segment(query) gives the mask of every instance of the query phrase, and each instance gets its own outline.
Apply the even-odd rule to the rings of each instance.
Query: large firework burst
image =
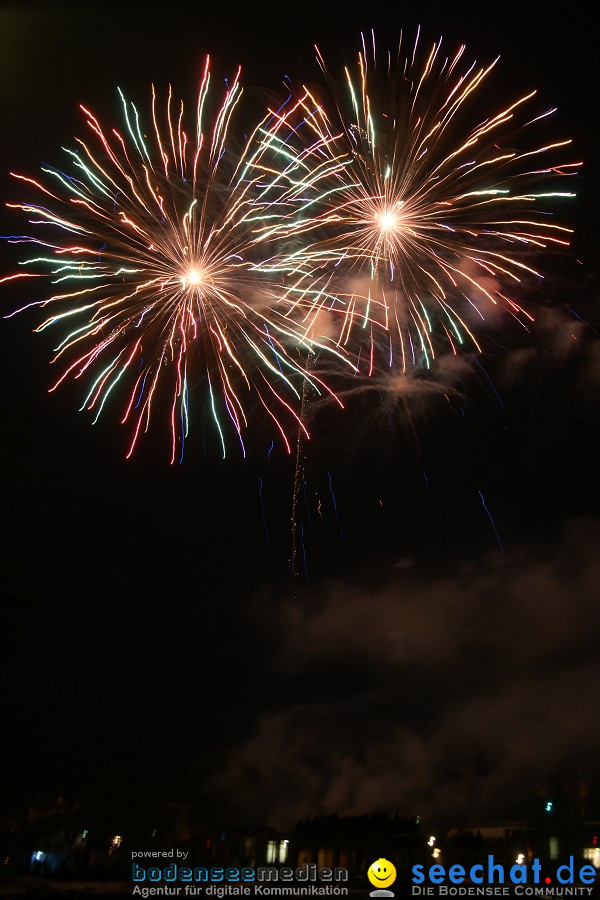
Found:
[[[283,216],[265,225],[265,234],[288,242],[287,251],[263,266],[272,272],[285,272],[297,301],[312,297],[306,320],[320,316],[326,334],[361,358],[369,375],[377,367],[428,366],[442,347],[456,354],[462,346],[480,351],[475,325],[500,307],[525,325],[532,317],[522,304],[528,280],[540,277],[534,257],[540,249],[566,246],[570,229],[555,223],[548,204],[572,193],[555,190],[555,179],[572,173],[578,164],[559,161],[568,140],[541,142],[535,137],[536,125],[556,110],[529,112],[535,90],[485,116],[480,109],[485,85],[498,60],[485,67],[466,60],[464,45],[451,55],[445,55],[440,40],[422,49],[418,34],[414,45],[405,49],[401,38],[396,54],[378,54],[374,39],[363,41],[356,68],[346,67],[343,86],[330,75],[320,51],[316,55],[329,85],[325,90],[305,88],[277,113],[269,130],[262,133],[264,152],[256,161]]]
[[[137,108],[122,98],[127,131],[105,131],[96,117],[82,105],[94,143],[78,140],[78,150],[67,150],[70,171],[44,166],[45,184],[21,175],[13,176],[44,195],[41,201],[8,205],[22,209],[39,229],[39,235],[11,239],[33,245],[37,252],[23,264],[24,271],[3,280],[38,277],[52,280],[51,294],[33,304],[51,311],[37,331],[59,326],[62,331],[54,362],[63,365],[52,391],[69,377],[88,381],[82,409],[94,411],[96,421],[109,399],[120,398],[123,423],[132,422],[131,455],[141,432],[157,417],[169,420],[172,437],[172,461],[182,453],[190,416],[189,387],[201,377],[207,387],[207,403],[225,453],[227,423],[232,424],[242,444],[252,404],[266,410],[290,450],[286,431],[305,427],[298,416],[305,379],[318,391],[326,388],[304,363],[319,345],[298,322],[301,304],[286,299],[277,280],[256,268],[264,256],[265,235],[256,229],[267,214],[270,200],[258,200],[257,182],[250,165],[258,146],[252,134],[239,152],[230,136],[230,124],[242,93],[238,72],[228,85],[216,114],[211,115],[210,67],[207,59],[199,92],[193,133],[185,132],[183,103],[175,104],[170,87],[162,120],[152,88],[152,127],[148,138]]]

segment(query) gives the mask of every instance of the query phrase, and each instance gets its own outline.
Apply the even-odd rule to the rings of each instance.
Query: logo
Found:
[[[439,863],[431,866],[427,872],[422,864],[414,865],[412,869],[412,895],[465,896],[489,895],[550,897],[555,896],[578,896],[591,893],[596,879],[596,869],[591,865],[576,866],[574,857],[570,855],[568,864],[558,865],[555,869],[543,874],[540,859],[534,858],[531,863],[525,863],[523,854],[519,854],[516,863],[510,867],[502,862],[496,862],[493,855],[489,854],[486,861],[468,867],[460,864],[453,864],[449,868]]]
[[[392,892],[386,889],[393,884],[396,879],[396,870],[394,865],[389,861],[383,858],[380,858],[372,863],[368,870],[367,875],[370,882],[376,889],[370,893],[369,897],[378,898],[388,898],[396,896]]]

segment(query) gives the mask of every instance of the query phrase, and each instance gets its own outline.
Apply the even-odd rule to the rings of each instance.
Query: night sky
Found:
[[[117,85],[147,114],[151,83],[168,84],[192,106],[205,53],[211,53],[221,78],[242,64],[248,116],[283,90],[282,75],[298,84],[319,80],[312,45],[317,42],[334,68],[357,52],[360,30],[374,28],[380,44],[395,45],[400,29],[467,45],[471,56],[485,62],[501,54],[497,105],[537,86],[541,104],[560,108],[547,129],[548,138],[571,137],[584,167],[573,183],[578,196],[559,212],[576,230],[572,250],[544,260],[545,280],[527,300],[536,321],[529,333],[501,317],[480,331],[485,353],[439,367],[434,384],[414,380],[392,403],[373,390],[349,395],[345,411],[315,408],[300,505],[304,547],[296,580],[290,573],[290,522],[294,461],[271,445],[271,433],[258,413],[245,461],[236,450],[223,462],[208,421],[193,434],[182,465],[168,466],[168,435],[157,428],[126,463],[127,435],[111,414],[94,425],[80,412],[78,385],[48,396],[53,335],[34,335],[35,311],[2,322],[3,597],[0,610],[3,752],[0,780],[7,810],[40,793],[80,797],[106,783],[123,785],[129,798],[174,794],[200,799],[209,820],[287,825],[316,813],[356,814],[389,809],[458,821],[519,814],[539,788],[594,780],[600,747],[598,625],[600,514],[597,472],[600,369],[597,230],[591,211],[598,208],[595,29],[584,13],[556,16],[544,5],[366,5],[363,16],[336,2],[314,6],[256,4],[237,14],[228,4],[193,13],[173,5],[162,13],[5,4],[0,8],[2,140],[1,195],[10,202],[22,197],[8,170],[35,176],[41,163],[58,162],[84,128],[79,102],[119,128],[122,117]],[[26,289],[2,286],[4,315],[26,300]],[[24,217],[3,208],[1,234],[23,233]],[[15,269],[20,247],[2,242],[2,275]]]

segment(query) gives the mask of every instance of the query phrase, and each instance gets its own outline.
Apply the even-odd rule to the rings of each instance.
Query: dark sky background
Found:
[[[597,79],[593,24],[584,14],[551,16],[546,4],[375,6],[359,14],[336,2],[318,7],[258,4],[238,13],[226,4],[195,12],[172,5],[170,14],[26,5],[0,7],[2,148],[1,195],[11,202],[20,198],[9,169],[34,176],[42,162],[56,162],[84,129],[77,103],[89,105],[104,123],[121,123],[117,84],[145,112],[152,80],[193,102],[201,64],[208,50],[226,75],[242,63],[250,111],[290,76],[296,83],[318,79],[311,45],[317,41],[333,67],[356,53],[360,29],[374,27],[380,43],[395,44],[400,28],[467,44],[472,56],[483,61],[502,55],[497,104],[537,86],[542,106],[559,105],[548,137],[571,136],[584,167],[574,186],[579,196],[561,215],[577,229],[572,254],[547,259],[545,283],[527,301],[537,321],[529,335],[502,319],[484,329],[485,355],[438,371],[438,390],[419,384],[384,403],[375,391],[349,398],[347,413],[315,412],[315,439],[306,452],[301,514],[306,560],[296,581],[289,570],[293,462],[276,449],[268,456],[271,437],[258,419],[248,459],[221,459],[211,436],[191,441],[183,465],[168,467],[168,438],[159,431],[126,463],[126,434],[109,415],[93,427],[80,413],[76,389],[48,396],[51,336],[31,334],[36,313],[2,322],[3,597],[0,614],[3,743],[2,792],[9,806],[45,791],[78,796],[109,777],[141,795],[157,790],[201,797],[206,810],[226,821],[285,825],[318,812],[358,813],[388,809],[454,820],[520,814],[535,789],[593,779],[600,749],[598,623],[600,573],[596,426],[600,380],[597,235],[598,163],[594,117]],[[19,247],[2,244],[2,274],[15,269]],[[23,220],[3,210],[2,234],[19,233]],[[25,294],[4,287],[1,308],[10,312]]]

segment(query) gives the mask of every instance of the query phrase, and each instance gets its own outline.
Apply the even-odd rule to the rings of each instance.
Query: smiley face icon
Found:
[[[367,875],[370,882],[375,888],[386,888],[393,884],[396,878],[396,871],[395,867],[390,861],[383,858],[380,858],[372,863],[368,870]]]

